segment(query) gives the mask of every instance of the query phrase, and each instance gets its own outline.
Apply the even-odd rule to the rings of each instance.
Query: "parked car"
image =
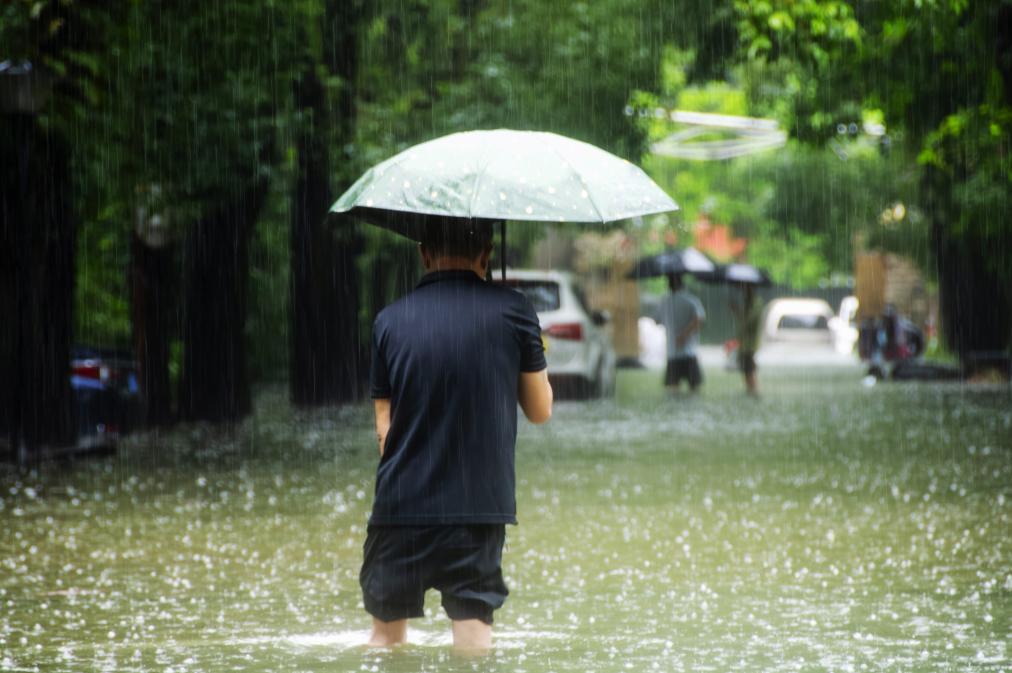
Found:
[[[75,346],[72,350],[70,383],[74,398],[74,409],[77,421],[78,435],[77,447],[84,449],[113,446],[121,435],[134,428],[141,414],[141,403],[136,364],[129,352],[85,346]]]
[[[578,394],[592,396],[609,396],[614,393],[616,373],[616,356],[612,343],[607,312],[594,310],[590,307],[582,290],[571,274],[557,271],[527,270],[508,270],[505,285],[526,294],[538,315],[546,348],[549,376],[554,386],[564,392],[571,388]]]
[[[762,337],[765,342],[775,342],[801,344],[832,344],[835,338],[829,324],[836,316],[828,303],[822,299],[810,298],[781,298],[770,301],[764,310],[763,331]]]

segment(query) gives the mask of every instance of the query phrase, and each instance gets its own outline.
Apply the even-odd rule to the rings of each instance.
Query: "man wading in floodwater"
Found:
[[[687,380],[690,392],[696,392],[703,379],[696,353],[701,325],[705,319],[705,311],[699,299],[683,287],[682,274],[668,274],[670,292],[662,301],[660,307],[661,321],[666,328],[667,348],[667,366],[664,383],[672,393],[677,393],[682,379]]]
[[[491,222],[432,218],[424,233],[420,251],[426,274],[413,292],[382,310],[376,318],[373,331],[371,376],[380,458],[360,580],[366,610],[374,617],[370,646],[388,646],[406,642],[407,618],[423,616],[424,592],[431,587],[441,591],[443,607],[452,621],[454,646],[471,651],[490,648],[493,611],[502,605],[508,593],[500,570],[506,524],[516,524],[514,460],[518,403],[530,421],[541,424],[550,418],[553,396],[548,379],[538,317],[523,294],[485,281],[492,247]]]

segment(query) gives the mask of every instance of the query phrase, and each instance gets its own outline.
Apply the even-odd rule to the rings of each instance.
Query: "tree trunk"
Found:
[[[363,368],[359,367],[363,350],[358,331],[359,283],[356,261],[362,243],[349,218],[326,216],[334,196],[329,186],[335,175],[341,192],[352,182],[347,156],[341,155],[333,168],[326,147],[346,148],[354,141],[354,87],[357,47],[355,31],[359,9],[354,2],[327,2],[322,55],[324,67],[342,81],[333,106],[337,116],[331,114],[325,90],[320,83],[316,63],[309,59],[295,88],[296,104],[308,119],[297,139],[298,168],[292,213],[290,294],[292,337],[290,368],[291,399],[296,405],[307,406],[353,401],[359,397]]]
[[[69,384],[69,368],[73,308],[76,231],[70,191],[69,154],[64,142],[53,132],[40,129],[31,115],[11,114],[0,119],[0,221],[0,307],[3,316],[0,341],[0,425],[12,452],[32,458],[41,447],[65,445],[74,440],[73,399]]]
[[[329,183],[330,164],[327,149],[326,103],[324,89],[316,73],[314,63],[308,62],[295,86],[295,102],[307,120],[296,141],[297,168],[290,237],[291,270],[290,281],[291,329],[290,382],[292,402],[301,406],[314,405],[337,401],[336,344],[331,337],[336,323],[337,307],[331,297],[333,288],[331,283],[334,252],[333,239],[328,236],[325,220],[332,198]]]
[[[131,256],[130,279],[132,340],[139,369],[139,375],[146,427],[165,426],[172,421],[171,394],[168,368],[171,337],[174,333],[176,325],[174,318],[175,297],[174,286],[175,270],[173,249],[169,247],[150,247],[135,232],[131,239]]]
[[[938,169],[927,168],[925,178],[926,204],[932,220],[932,231],[939,286],[940,331],[945,342],[959,357],[964,366],[972,367],[975,360],[983,354],[1007,351],[1012,333],[1012,291],[1005,280],[988,267],[984,259],[989,250],[1012,247],[1007,242],[986,240],[986,229],[975,222],[961,231],[955,230],[959,215],[952,203],[952,178]]]
[[[1012,333],[1012,298],[1006,279],[990,271],[982,258],[987,253],[989,242],[981,239],[972,232],[953,233],[951,223],[934,221],[935,246],[938,266],[940,316],[943,337],[951,349],[956,352],[963,364],[972,367],[975,361],[1007,351]]]
[[[260,177],[247,183],[248,187],[242,190],[220,208],[191,226],[184,245],[183,363],[179,394],[179,414],[183,420],[205,420],[213,422],[234,422],[248,414],[251,407],[250,387],[246,368],[245,325],[247,289],[249,239],[266,196],[268,180]]]

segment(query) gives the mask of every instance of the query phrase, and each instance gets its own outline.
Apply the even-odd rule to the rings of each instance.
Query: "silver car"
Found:
[[[571,274],[557,271],[527,270],[507,270],[505,284],[525,294],[531,302],[538,315],[545,343],[549,377],[557,391],[564,393],[570,390],[580,396],[604,397],[614,395],[616,372],[616,357],[610,334],[610,316],[604,311],[596,311],[590,307],[582,290]]]

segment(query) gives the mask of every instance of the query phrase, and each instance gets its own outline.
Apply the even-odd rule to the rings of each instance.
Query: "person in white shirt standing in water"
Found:
[[[699,342],[699,332],[705,317],[705,311],[699,299],[683,287],[682,276],[678,274],[668,274],[670,293],[661,301],[660,316],[667,332],[667,367],[665,377],[665,384],[673,393],[677,393],[682,380],[686,379],[690,391],[696,392],[703,379],[696,354],[696,349]]]

